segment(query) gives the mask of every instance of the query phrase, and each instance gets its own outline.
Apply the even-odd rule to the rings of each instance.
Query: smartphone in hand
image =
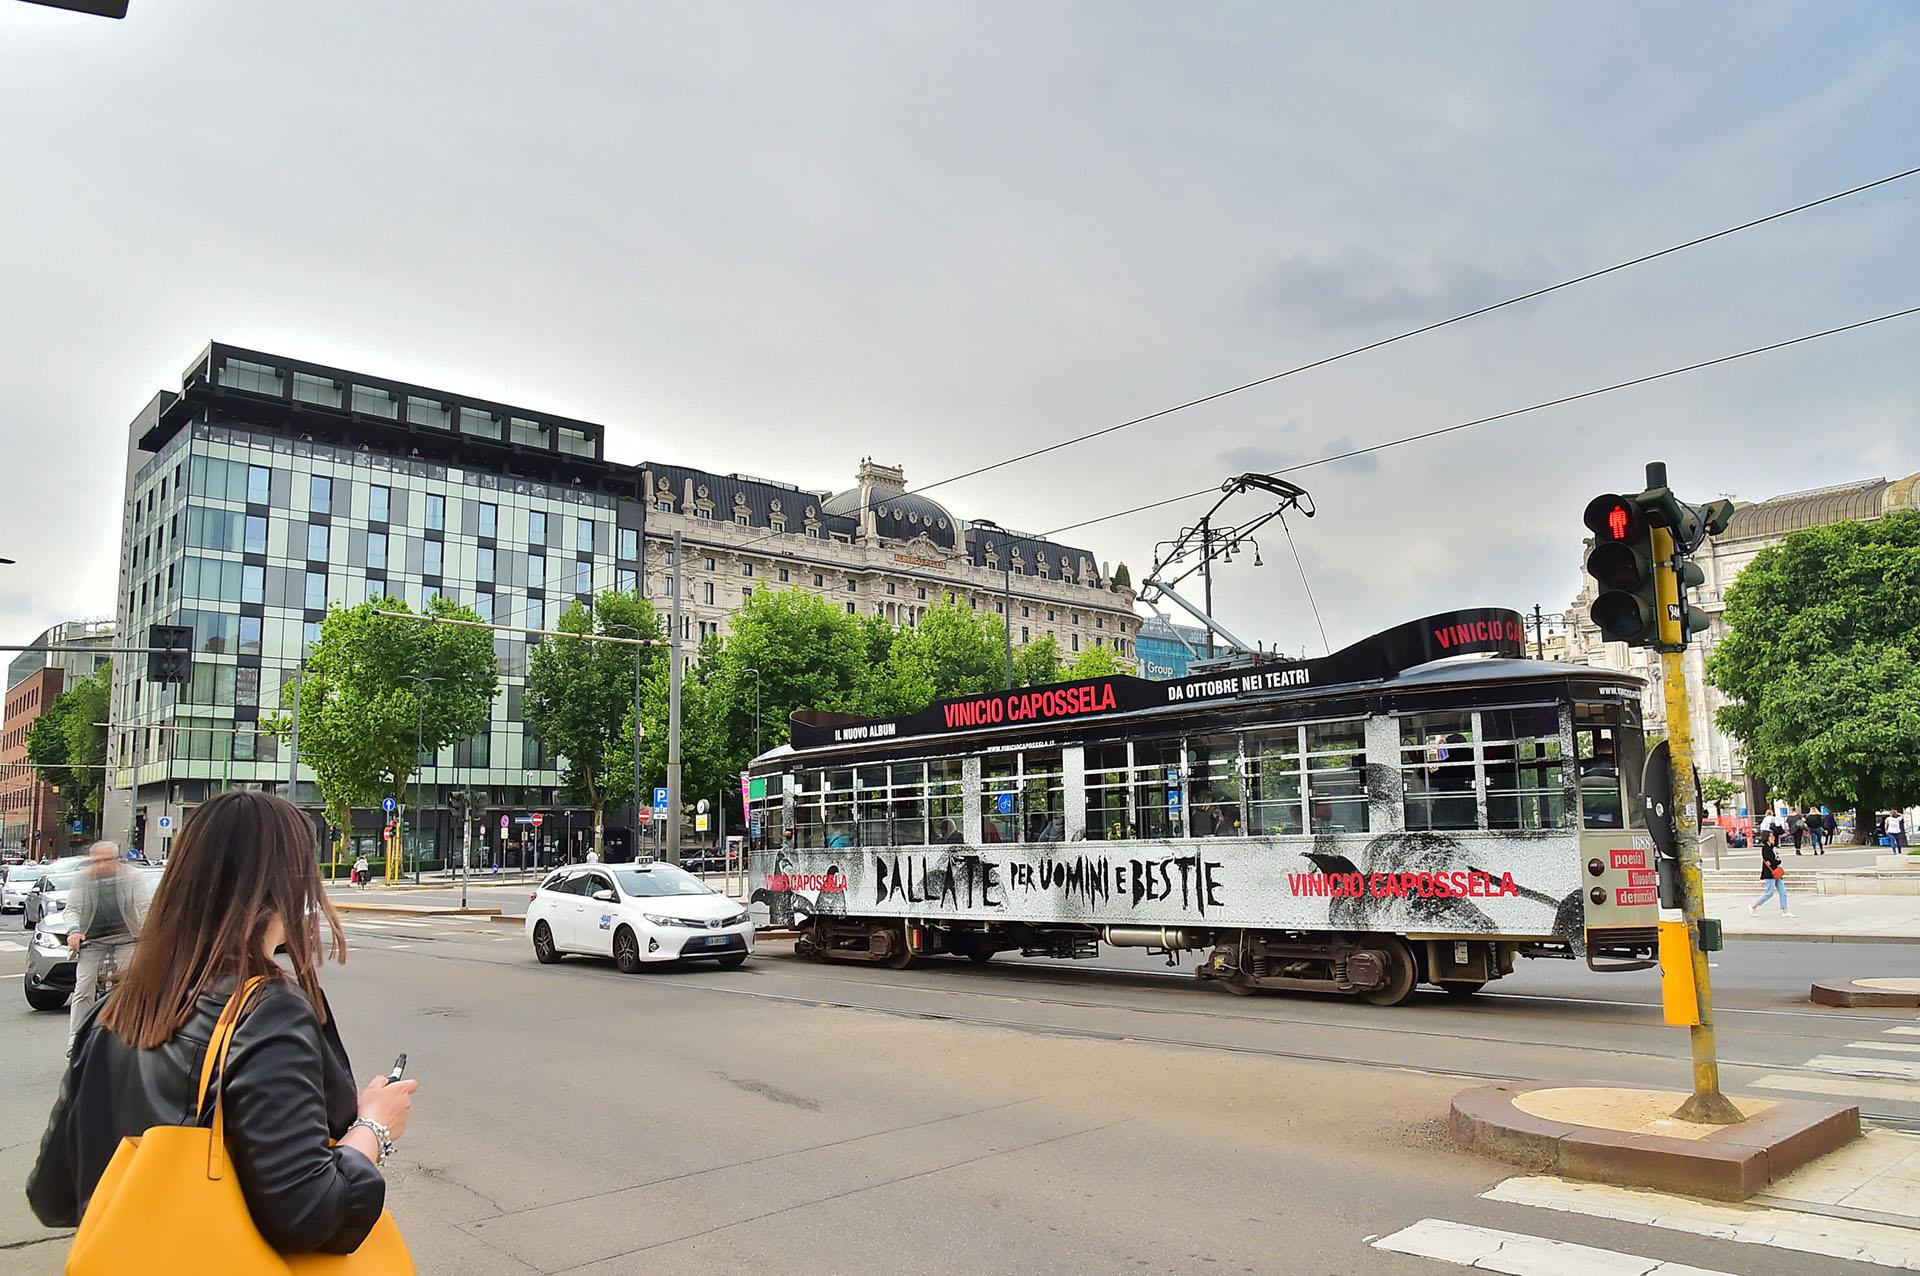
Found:
[[[387,1081],[389,1085],[398,1083],[404,1076],[408,1058],[405,1052],[398,1055],[391,1070],[387,1076]]]

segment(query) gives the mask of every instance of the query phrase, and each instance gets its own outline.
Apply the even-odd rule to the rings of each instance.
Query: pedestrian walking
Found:
[[[118,844],[103,840],[91,846],[89,867],[75,883],[69,905],[74,925],[68,937],[69,948],[77,955],[75,988],[69,1002],[70,1016],[67,1048],[70,1056],[77,1031],[98,998],[98,984],[103,969],[125,970],[141,930],[145,903],[137,872],[121,861]]]
[[[179,1202],[210,1202],[207,1194],[191,1190],[218,1165],[231,1171],[257,1236],[279,1253],[376,1253],[383,1270],[413,1270],[384,1206],[386,1184],[381,1169],[407,1125],[415,1081],[377,1078],[356,1096],[350,1065],[316,973],[328,953],[344,960],[345,934],[319,875],[309,818],[282,797],[249,790],[228,790],[203,803],[187,821],[129,967],[114,995],[84,1018],[26,1191],[40,1222],[125,1242],[130,1217],[141,1231],[158,1226],[139,1212],[150,1200],[113,1200],[133,1193],[141,1164],[170,1166],[165,1139],[122,1144],[153,1130],[197,1125],[212,1106],[224,1135],[176,1187]],[[222,1252],[187,1253],[173,1248],[150,1256],[163,1268],[181,1268],[195,1257],[201,1270],[223,1271]],[[204,1225],[204,1239],[226,1241],[225,1218],[177,1218],[170,1233]],[[203,1090],[214,1040],[226,1040],[214,1089]],[[88,1209],[98,1187],[105,1193],[99,1218]],[[126,1171],[103,1183],[109,1160]]]
[[[1838,823],[1836,817],[1830,810],[1822,813],[1821,820],[1824,842],[1828,845],[1833,844],[1838,828]]]
[[[1805,820],[1808,834],[1814,855],[1823,854],[1824,832],[1821,812],[1810,810],[1806,813]]]
[[[1908,846],[1904,816],[1902,812],[1896,809],[1889,812],[1885,820],[1884,831],[1893,849],[1904,852]]]
[[[1807,834],[1807,824],[1803,814],[1797,811],[1790,816],[1790,834],[1794,847],[1795,856],[1801,855]]]
[[[1769,830],[1769,836],[1762,841],[1760,873],[1765,887],[1759,898],[1748,906],[1751,916],[1771,896],[1777,894],[1783,917],[1795,916],[1789,909],[1786,889],[1784,883],[1785,871],[1779,855],[1777,830]]]

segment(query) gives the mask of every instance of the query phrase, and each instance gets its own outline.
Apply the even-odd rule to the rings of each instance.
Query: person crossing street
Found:
[[[77,956],[75,988],[70,1000],[69,1054],[79,1026],[101,993],[99,985],[103,970],[123,970],[128,964],[143,921],[146,901],[135,870],[121,861],[119,845],[105,840],[91,846],[89,866],[75,883],[69,907],[73,916],[73,927],[67,942]]]

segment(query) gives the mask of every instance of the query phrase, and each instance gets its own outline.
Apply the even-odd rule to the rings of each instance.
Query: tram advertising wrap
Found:
[[[1645,970],[1653,964],[1658,880],[1650,840],[1635,830],[1642,753],[1638,679],[1615,671],[1527,660],[1518,612],[1471,608],[1402,624],[1319,660],[1227,662],[1170,683],[1119,676],[952,698],[901,718],[879,720],[808,711],[792,714],[792,743],[754,761],[752,906],[767,926],[799,928],[796,951],[825,960],[880,961],[901,969],[932,953],[988,960],[1001,951],[1066,958],[1092,956],[1099,944],[1208,953],[1194,973],[1235,990],[1331,989],[1397,1005],[1422,981],[1464,995],[1511,971],[1516,957],[1584,958],[1595,970]]]

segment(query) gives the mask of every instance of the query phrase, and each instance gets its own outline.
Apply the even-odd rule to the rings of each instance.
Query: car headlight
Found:
[[[34,935],[34,942],[36,946],[47,952],[58,952],[66,949],[68,936],[66,932],[57,933],[42,929],[37,929]]]
[[[685,920],[677,918],[650,914],[643,914],[644,920],[654,925],[662,927],[679,927],[684,928],[690,925]]]
[[[735,927],[746,923],[749,918],[749,914],[744,911],[723,921],[723,927]]]

